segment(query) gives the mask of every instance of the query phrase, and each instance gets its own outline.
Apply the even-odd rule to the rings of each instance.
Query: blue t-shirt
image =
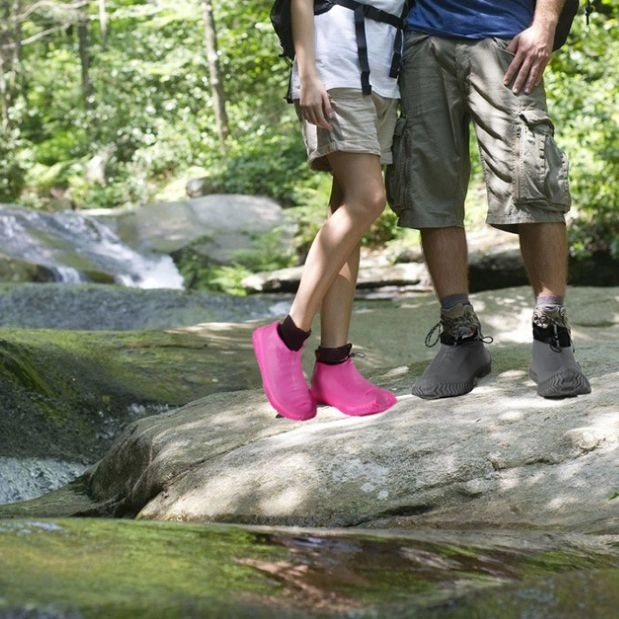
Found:
[[[446,37],[480,39],[490,37],[511,38],[531,25],[536,0],[417,0],[406,19],[408,29]]]

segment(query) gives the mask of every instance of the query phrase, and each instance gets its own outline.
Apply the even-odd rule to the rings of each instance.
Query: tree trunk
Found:
[[[93,91],[90,75],[90,57],[89,34],[88,26],[89,22],[87,9],[79,9],[78,20],[78,30],[79,52],[81,68],[82,95],[85,109],[92,109],[93,105],[92,95]]]
[[[211,4],[211,0],[203,0],[204,26],[206,54],[209,68],[209,73],[216,123],[216,128],[222,149],[225,153],[226,145],[226,140],[229,133],[225,94],[220,72],[216,31],[215,21]]]
[[[98,0],[99,22],[100,26],[101,46],[104,51],[107,47],[108,25],[107,9],[106,8],[106,0]]]
[[[0,3],[0,97],[2,129],[7,130],[9,123],[9,112],[12,106],[15,92],[17,65],[19,57],[19,25],[20,21],[19,10],[19,1],[11,2],[5,0]]]
[[[2,165],[0,172],[0,202],[12,202],[18,197],[23,186],[24,172],[16,157],[16,142],[18,135],[19,118],[15,111],[15,103],[19,95],[19,90],[22,85],[22,67],[21,63],[22,45],[21,39],[22,5],[22,0],[0,0],[0,158]]]

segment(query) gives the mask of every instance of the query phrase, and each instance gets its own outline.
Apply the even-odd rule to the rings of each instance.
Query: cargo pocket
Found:
[[[399,216],[404,210],[407,200],[409,179],[411,177],[408,170],[411,155],[410,148],[410,139],[408,135],[406,117],[400,117],[397,121],[395,126],[392,147],[392,163],[386,166],[385,175],[385,182],[387,201],[391,209]]]
[[[569,166],[567,156],[557,145],[554,139],[554,126],[547,115],[540,111],[523,111],[520,115],[516,145],[514,179],[514,201],[517,207],[534,207],[552,211],[565,212],[569,210],[571,202],[569,190],[568,170]]]

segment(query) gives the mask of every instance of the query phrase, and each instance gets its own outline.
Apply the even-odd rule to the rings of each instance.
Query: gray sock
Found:
[[[459,304],[468,304],[470,303],[468,294],[464,293],[450,295],[441,299],[441,311],[448,311],[454,307]]]
[[[564,297],[560,296],[552,296],[538,296],[536,300],[536,308],[545,307],[556,307],[564,305]]]

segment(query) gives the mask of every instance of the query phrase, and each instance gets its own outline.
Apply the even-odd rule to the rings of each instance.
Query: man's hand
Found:
[[[516,36],[510,43],[507,50],[515,55],[505,74],[504,83],[507,87],[511,87],[512,91],[517,94],[523,90],[527,95],[542,81],[544,71],[551,57],[554,33],[548,31],[533,25]]]

